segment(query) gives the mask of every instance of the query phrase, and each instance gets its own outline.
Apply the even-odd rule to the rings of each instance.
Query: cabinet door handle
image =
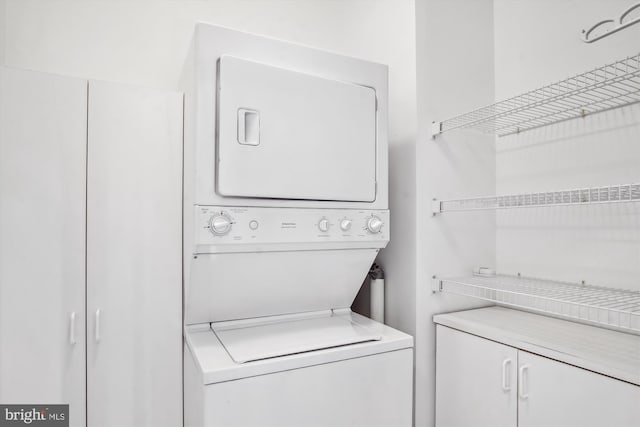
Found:
[[[511,390],[510,379],[510,374],[509,374],[512,361],[510,360],[512,359],[505,359],[502,364],[502,388],[504,392],[509,391]]]
[[[519,387],[519,397],[524,400],[524,399],[528,399],[529,396],[527,391],[528,381],[528,375],[529,365],[522,365],[519,370],[519,377],[518,381]]]
[[[100,342],[101,337],[100,334],[100,320],[101,310],[97,309],[95,313],[95,341],[96,343]]]
[[[71,345],[76,345],[75,328],[76,312],[71,312],[70,316],[69,329],[69,341]]]

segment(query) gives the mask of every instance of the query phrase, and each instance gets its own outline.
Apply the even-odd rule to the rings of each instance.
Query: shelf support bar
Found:
[[[432,198],[432,216],[434,216],[434,217],[441,213],[442,213],[442,204],[440,200],[434,198],[433,200]]]
[[[436,275],[432,276],[432,293],[434,294],[442,292],[442,280],[438,279]]]
[[[435,139],[438,134],[442,133],[442,122],[437,122],[433,121],[431,127],[432,139]]]

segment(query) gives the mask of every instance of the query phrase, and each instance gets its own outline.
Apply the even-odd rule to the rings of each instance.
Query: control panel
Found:
[[[389,240],[389,210],[325,209],[274,208],[252,207],[195,206],[196,245],[295,243],[344,242],[368,242]]]

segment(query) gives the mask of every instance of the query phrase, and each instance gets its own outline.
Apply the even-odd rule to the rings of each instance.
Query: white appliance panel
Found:
[[[376,94],[373,88],[328,79],[226,55],[220,58],[218,82],[217,191],[223,196],[261,198],[373,202],[376,197]]]
[[[339,250],[306,250],[275,252],[259,252],[204,254],[195,255],[191,261],[191,280],[186,292],[185,323],[189,324],[258,317],[350,307],[377,253],[378,249],[343,249]]]
[[[351,247],[382,248],[386,246],[389,240],[389,210],[315,209],[271,208],[208,206],[195,206],[196,242],[195,253],[233,252],[240,251],[245,252],[266,250],[282,250],[286,247],[297,249],[322,248],[321,245],[344,249]],[[372,231],[368,228],[377,221],[382,221],[379,230]],[[218,230],[214,229],[218,223]]]
[[[386,426],[409,427],[412,421],[413,337],[347,310],[333,311],[333,317],[340,317],[358,324],[381,337],[380,341],[371,341],[237,364],[208,325],[194,325],[185,328],[185,425],[192,427],[217,425],[226,426]],[[318,313],[276,317],[289,319],[318,317]],[[225,323],[238,326],[258,321],[245,320]]]
[[[412,426],[412,373],[413,353],[411,348],[370,356],[260,376],[206,386],[204,392],[204,426],[244,427],[249,426],[274,427],[325,427],[329,426],[408,427]]]
[[[229,322],[213,323],[212,328],[232,359],[237,363],[241,363],[329,348],[363,342],[380,340],[381,336],[354,322],[345,316],[334,316],[330,310],[327,314],[322,314],[306,318],[290,320],[259,321],[252,325],[244,322],[229,326]]]
[[[196,30],[181,77],[181,87],[185,92],[185,186],[184,193],[185,205],[189,210],[195,205],[276,206],[306,208],[333,208],[388,209],[388,145],[387,141],[388,125],[388,66],[342,55],[297,44],[208,24],[202,23],[196,25]],[[217,123],[219,102],[217,90],[219,78],[219,60],[226,56],[244,59],[309,76],[314,76],[335,82],[350,82],[366,88],[374,88],[377,99],[375,169],[376,192],[374,201],[351,201],[229,197],[220,194],[217,188],[218,167],[216,150],[219,128]],[[187,212],[185,228],[190,231],[185,242],[188,248],[192,233],[191,212]],[[237,133],[238,110],[229,112],[232,125],[229,131]],[[263,145],[262,135],[257,139],[250,136],[249,141]],[[235,143],[249,151],[257,146]],[[241,131],[251,130],[255,124],[250,123],[246,130],[241,126]],[[254,111],[249,105],[240,108],[249,112]],[[264,116],[257,118],[262,128]],[[188,264],[185,273],[189,275]]]
[[[248,319],[224,322],[230,324],[248,323],[249,324],[296,320],[315,317],[320,313],[343,317],[364,327],[369,331],[381,337],[381,340],[371,341],[284,356],[258,360],[247,363],[235,363],[208,323],[185,326],[185,360],[195,360],[200,372],[197,379],[199,385],[206,385],[306,367],[409,348],[413,348],[413,337],[397,330],[346,309],[325,311],[275,316],[259,319]]]

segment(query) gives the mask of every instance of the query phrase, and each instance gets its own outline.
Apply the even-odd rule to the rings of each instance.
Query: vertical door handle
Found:
[[[529,366],[527,365],[520,366],[519,373],[518,383],[519,387],[519,397],[524,400],[524,399],[528,399],[529,396],[527,391],[528,385],[528,374]]]
[[[97,309],[95,313],[95,341],[96,343],[100,342],[101,337],[100,336],[100,320],[101,310]]]
[[[512,362],[511,359],[505,359],[502,364],[502,387],[503,391],[510,391],[511,389],[510,367]]]
[[[260,145],[260,115],[258,111],[241,108],[238,111],[238,143],[245,145]]]
[[[70,315],[69,330],[69,341],[71,345],[76,345],[75,328],[76,312],[72,312]]]

